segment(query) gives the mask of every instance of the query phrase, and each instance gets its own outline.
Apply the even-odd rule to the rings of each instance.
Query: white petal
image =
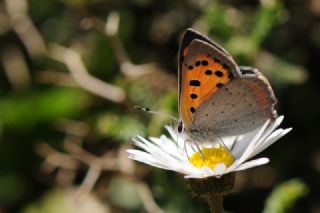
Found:
[[[177,148],[176,144],[173,141],[166,137],[167,136],[162,135],[160,138],[156,138],[152,137],[149,138],[151,142],[158,145],[160,149],[164,150],[168,154],[170,154],[175,156],[179,153],[177,152]]]
[[[193,175],[186,177],[189,178],[203,178],[207,177],[214,176],[213,170],[205,166],[203,167],[200,169],[199,168],[197,174],[191,174]]]
[[[263,143],[266,138],[279,126],[282,121],[284,117],[285,116],[279,116],[279,117],[272,121],[273,122],[268,121],[260,128],[257,129],[251,132],[245,134],[239,137],[239,138],[235,145],[234,149],[232,153],[235,158],[239,158],[241,156],[248,145],[248,141],[249,142],[251,143],[254,138],[257,139],[253,148],[254,151],[261,143]],[[261,135],[257,137],[260,131]],[[263,133],[260,129],[264,129]]]
[[[200,170],[203,175],[207,177],[209,176],[213,176],[214,175],[214,171],[208,167],[206,166],[205,166],[200,169]]]
[[[208,177],[203,175],[204,174],[188,174],[190,175],[186,175],[183,177],[189,179],[192,178],[204,178]]]
[[[258,154],[267,148],[279,139],[285,135],[293,129],[291,128],[287,128],[289,129],[283,129],[285,130],[279,129],[277,130],[270,135],[264,142],[265,143],[260,144],[260,146],[256,148],[255,152],[253,153],[251,157],[252,157]]]
[[[176,133],[172,127],[173,126],[170,126],[166,125],[165,128],[167,130],[171,137],[173,139],[177,138],[177,134]]]
[[[267,137],[269,137],[269,135],[273,133],[276,128],[280,125],[283,120],[284,117],[282,116],[280,116],[277,118],[271,123],[270,124],[266,130],[265,130],[263,134],[260,138],[259,142],[256,144],[255,148],[257,148],[260,144],[264,142]]]
[[[279,130],[273,131],[279,126],[284,116],[280,116],[272,122],[268,121],[260,127],[248,133],[238,136],[225,137],[222,139],[226,146],[231,152],[235,159],[234,163],[227,169],[224,163],[217,164],[213,170],[207,167],[197,168],[190,163],[188,157],[194,152],[201,148],[202,144],[198,144],[197,148],[193,143],[187,143],[185,138],[180,134],[175,131],[171,126],[165,126],[171,137],[171,139],[164,135],[158,138],[152,137],[148,140],[140,136],[133,139],[135,145],[143,150],[137,150],[133,149],[127,150],[129,158],[163,169],[172,170],[184,174],[186,178],[202,178],[210,176],[214,176],[218,177],[226,173],[241,170],[268,163],[270,159],[262,158],[246,162],[245,161],[262,151],[288,132],[292,129]]]
[[[231,149],[231,152],[235,159],[239,159],[245,150],[251,142],[254,137],[259,131],[261,127],[260,127],[256,129],[243,135],[241,135],[237,137],[235,142],[234,143],[233,149]]]
[[[166,156],[175,158],[175,156],[170,155],[166,146],[167,145],[163,143],[163,141],[157,138],[150,138],[151,141],[149,141],[145,139],[143,140],[144,144],[144,146],[140,145],[141,149],[142,147],[143,149],[156,157],[162,157]]]
[[[197,169],[189,163],[188,159],[180,153],[176,152],[175,155],[171,155],[166,146],[161,142],[166,142],[156,138],[150,138],[151,142],[141,137],[134,140],[136,145],[145,150],[145,152],[134,150],[139,152],[139,156],[130,156],[130,158],[161,168],[169,170],[173,170],[185,174],[196,173]],[[163,136],[162,139],[166,138],[170,143],[170,140]],[[178,147],[174,147],[175,151]],[[132,150],[128,151],[132,154]],[[143,152],[146,155],[142,155]]]
[[[246,161],[254,150],[255,145],[258,141],[260,137],[263,133],[267,127],[269,123],[269,121],[267,121],[260,129],[258,132],[251,141],[249,145],[243,153],[239,159],[235,160],[235,161],[228,169],[228,171],[231,171],[236,170],[239,165]]]
[[[146,143],[149,143],[147,140],[142,137],[138,135],[138,136],[132,139],[134,143],[134,145],[139,147],[143,149],[146,149],[147,147]]]
[[[147,164],[158,167],[164,169],[170,170],[171,166],[169,165],[164,165],[160,162],[159,162],[153,158],[153,156],[144,152],[137,150],[128,150],[129,156],[127,156],[131,159]]]
[[[259,144],[256,145],[256,149],[258,149],[258,148],[266,145],[267,141],[271,139],[276,138],[281,134],[282,131],[283,133],[283,129],[281,128],[278,129],[274,131],[266,137],[265,137],[262,139],[261,140],[259,143]]]
[[[227,148],[228,150],[232,150],[234,147],[235,143],[237,139],[237,136],[227,136],[229,137],[224,137],[221,139],[223,143]]]
[[[225,174],[227,169],[226,165],[224,163],[220,163],[218,164],[214,167],[213,174],[216,175],[220,176],[221,175]]]
[[[180,160],[174,156],[171,155],[165,151],[166,150],[161,149],[153,144],[149,143],[148,146],[148,148],[144,151],[146,151],[152,155],[154,159],[160,162],[164,165],[170,165],[173,167],[177,166],[181,160]]]
[[[187,164],[183,162],[179,162],[169,163],[165,160],[158,160],[154,158],[155,157],[151,155],[142,151],[136,150],[127,150],[127,151],[129,154],[129,158],[133,159],[134,160],[139,161],[143,163],[163,169],[170,170],[178,172],[185,174],[192,174],[197,173],[197,169],[194,167]]]
[[[247,169],[258,166],[266,164],[270,161],[268,158],[261,158],[253,160],[252,160],[245,163],[244,163],[238,167],[235,171],[239,171]]]
[[[259,142],[259,139],[263,134],[265,130],[268,126],[270,122],[270,120],[268,120],[260,127],[248,133],[239,136],[232,151],[232,155],[233,155],[235,159],[239,159],[244,153],[249,151],[248,149],[250,146],[251,151],[253,151],[255,142],[256,143]]]

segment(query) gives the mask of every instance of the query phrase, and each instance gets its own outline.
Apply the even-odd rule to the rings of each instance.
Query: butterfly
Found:
[[[274,108],[277,101],[275,97],[272,89],[268,81],[257,69],[249,67],[241,67],[237,65],[230,54],[223,48],[209,38],[192,29],[187,29],[184,34],[180,46],[178,56],[179,99],[178,101],[180,117],[181,121],[178,126],[178,132],[186,134],[192,140],[198,142],[214,141],[225,136],[231,136],[243,134],[251,131],[262,125],[269,119],[275,119],[277,114]]]

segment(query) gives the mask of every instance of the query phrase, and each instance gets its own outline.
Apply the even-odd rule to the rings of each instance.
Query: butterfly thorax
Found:
[[[206,131],[200,131],[196,129],[192,129],[190,130],[185,130],[184,132],[185,136],[189,138],[193,141],[200,143],[216,143],[216,142],[219,137],[219,135],[212,132]]]
[[[183,123],[181,122],[180,121],[176,128],[176,130],[179,135],[179,137],[181,137],[186,141],[194,142],[199,143],[211,143],[209,144],[215,143],[217,142],[219,138],[221,138],[219,133],[215,131],[210,131],[207,129],[205,129],[201,128],[201,130],[198,128],[190,128],[188,129],[183,127]]]

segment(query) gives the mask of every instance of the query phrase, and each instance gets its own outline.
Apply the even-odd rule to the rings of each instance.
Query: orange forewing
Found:
[[[188,127],[193,123],[195,111],[196,111],[198,106],[212,96],[219,90],[221,86],[230,82],[229,73],[222,65],[219,61],[215,61],[210,55],[198,54],[200,55],[196,56],[194,61],[190,63],[183,64],[182,68],[181,79],[180,110],[181,116],[185,126]],[[183,54],[186,58],[188,52],[188,48],[185,48]]]

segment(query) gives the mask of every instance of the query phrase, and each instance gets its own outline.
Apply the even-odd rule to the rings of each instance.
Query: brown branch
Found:
[[[147,185],[133,176],[131,166],[128,167],[128,162],[130,165],[131,159],[124,160],[124,153],[127,148],[126,146],[119,150],[117,157],[109,156],[107,152],[103,157],[98,157],[86,151],[78,144],[70,140],[65,140],[65,148],[68,153],[62,153],[56,150],[47,144],[42,144],[37,147],[38,153],[46,159],[46,163],[50,165],[51,164],[53,169],[61,168],[58,174],[59,182],[62,183],[70,182],[70,178],[64,176],[71,170],[76,171],[82,163],[88,166],[88,171],[83,181],[78,188],[76,195],[76,200],[80,201],[85,198],[92,190],[98,179],[103,171],[122,171],[132,178],[136,185],[146,211],[152,213],[164,213],[154,200],[150,189]],[[74,173],[72,173],[72,178],[74,177]],[[130,171],[123,171],[128,169]]]
[[[46,162],[47,163],[54,166],[55,167],[62,167],[62,168],[74,170],[78,168],[78,163],[69,155],[58,151],[53,148],[49,145],[45,143],[41,143],[43,144],[39,144],[36,148],[36,150],[40,155],[40,156],[44,157]]]
[[[9,45],[3,50],[1,55],[1,59],[4,69],[6,75],[10,83],[14,90],[18,91],[22,91],[29,87],[31,83],[31,79],[28,67],[22,53],[19,48],[18,48],[14,45]]]
[[[44,40],[41,35],[36,28],[31,19],[28,15],[28,2],[25,0],[5,0],[6,9],[10,20],[10,23],[13,29],[19,37],[25,46],[28,52],[32,57],[36,57],[44,55],[46,52],[46,46]]]
[[[138,191],[141,198],[143,202],[145,209],[150,213],[164,213],[162,209],[158,206],[153,198],[150,188],[144,183],[140,181],[140,182],[137,183]]]
[[[57,86],[61,86],[76,87],[77,85],[76,83],[70,75],[70,74],[57,71],[53,70],[42,70],[44,71],[37,72],[35,75],[35,79],[38,83],[43,84],[48,84]]]
[[[121,72],[126,76],[130,78],[136,78],[143,75],[150,73],[158,69],[155,64],[151,63],[144,64],[138,65],[132,63],[127,53],[121,40],[118,35],[118,32],[120,16],[118,12],[116,11],[110,13],[107,19],[106,23],[99,19],[95,17],[91,17],[87,18],[82,21],[82,26],[88,29],[93,28],[99,32],[105,34],[111,42],[112,47],[120,67]]]
[[[78,52],[75,51],[69,48],[66,48],[56,44],[51,44],[49,50],[49,56],[60,62],[64,63],[68,68],[71,74],[71,75],[78,84],[80,86],[86,90],[92,93],[100,96],[114,102],[119,103],[125,100],[126,95],[123,89],[102,81],[90,75],[87,70]]]
[[[83,181],[79,187],[76,194],[77,194],[76,197],[77,200],[81,200],[85,198],[92,190],[94,186],[101,174],[102,170],[98,163],[96,163],[92,162],[86,175]]]

